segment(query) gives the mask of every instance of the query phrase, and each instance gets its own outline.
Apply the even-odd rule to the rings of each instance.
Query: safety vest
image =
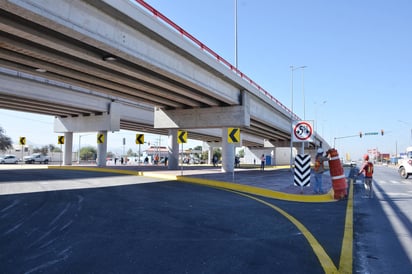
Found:
[[[374,167],[372,163],[370,162],[369,161],[365,167],[365,177],[372,177],[373,175]]]
[[[314,171],[317,172],[321,170],[323,171],[324,170],[324,166],[323,161],[320,160],[321,157],[320,156],[316,157],[316,158],[314,166]]]

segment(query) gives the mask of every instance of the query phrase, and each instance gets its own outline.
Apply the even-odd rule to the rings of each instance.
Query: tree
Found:
[[[203,151],[201,155],[201,160],[208,160],[208,155],[210,153],[206,150],[207,151]]]
[[[33,153],[41,153],[43,155],[47,155],[49,150],[49,146],[44,146],[40,148],[33,148]]]
[[[51,153],[56,152],[62,152],[62,150],[58,147],[52,144],[49,144],[49,145],[41,147],[42,148],[33,148],[33,153],[40,153],[44,155],[47,155],[50,151]]]
[[[4,136],[4,131],[2,127],[0,127],[0,151],[4,151],[10,148],[12,148],[12,143],[11,138],[5,135]]]
[[[132,149],[128,148],[130,149],[128,150],[126,156],[129,157],[137,157],[137,153],[134,153]]]
[[[215,149],[212,156],[212,158],[214,154],[215,155],[219,158],[217,159],[220,159],[222,154],[221,151],[221,150],[222,149],[218,148],[216,149]]]
[[[50,147],[50,152],[62,152],[61,148],[56,146],[50,145],[48,146],[53,146],[53,148]]]
[[[83,160],[95,160],[97,155],[97,151],[96,148],[89,146],[81,148],[80,153],[80,159]]]
[[[201,151],[202,151],[202,146],[198,145],[200,146],[196,146],[194,149],[194,150]]]

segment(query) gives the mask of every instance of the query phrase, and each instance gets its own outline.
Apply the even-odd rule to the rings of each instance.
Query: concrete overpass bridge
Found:
[[[107,136],[107,132],[124,129],[169,135],[170,158],[169,167],[173,169],[178,167],[177,129],[189,130],[189,138],[221,143],[223,156],[223,171],[233,171],[234,145],[227,142],[227,128],[232,127],[241,127],[241,146],[262,146],[268,142],[276,146],[288,146],[290,142],[291,121],[300,119],[256,83],[210,49],[143,1],[110,1],[62,0],[57,3],[44,0],[0,0],[0,63],[0,107],[4,108],[55,115],[55,131],[64,133],[66,137],[64,164],[70,164],[73,132],[96,131]],[[104,165],[107,142],[98,145],[98,165]],[[323,139],[315,134],[316,138],[309,147],[315,147],[322,143],[327,145]]]

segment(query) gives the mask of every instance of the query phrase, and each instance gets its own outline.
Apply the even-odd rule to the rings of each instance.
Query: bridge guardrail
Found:
[[[234,72],[241,78],[248,82],[266,96],[273,101],[288,113],[296,120],[300,120],[300,118],[267,91],[249,77],[239,70],[229,62],[204,44],[192,35],[186,31],[167,17],[147,3],[143,0],[134,0],[139,4],[145,8],[150,12],[156,17],[160,19],[179,33],[188,39],[213,57],[219,62],[223,64],[232,71]]]

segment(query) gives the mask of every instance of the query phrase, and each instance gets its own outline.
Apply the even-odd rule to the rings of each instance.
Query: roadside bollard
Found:
[[[329,162],[330,172],[332,180],[332,185],[334,192],[334,199],[338,200],[343,199],[347,197],[347,186],[348,186],[347,182],[342,165],[339,158],[339,154],[338,154],[337,150],[332,148],[328,152],[328,153],[330,157]]]

